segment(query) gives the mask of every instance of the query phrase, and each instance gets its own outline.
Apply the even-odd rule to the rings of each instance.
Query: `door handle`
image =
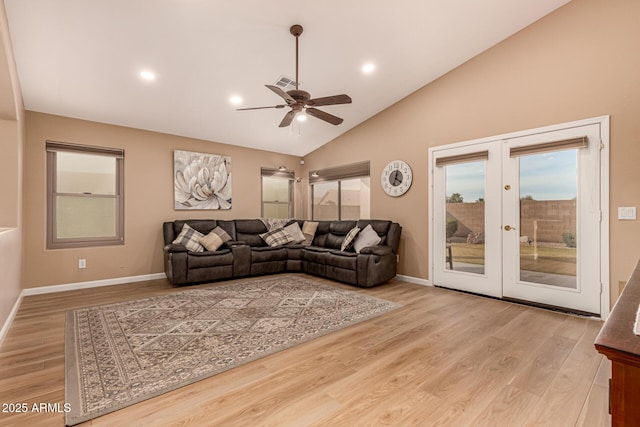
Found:
[[[514,229],[516,228],[509,225],[505,225],[504,228],[505,231],[507,231],[516,230]]]

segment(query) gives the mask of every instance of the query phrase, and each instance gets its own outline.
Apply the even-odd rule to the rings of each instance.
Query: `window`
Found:
[[[310,173],[310,178],[312,197],[312,220],[353,220],[370,218],[370,190],[369,161],[356,164],[327,169]]]
[[[265,168],[261,168],[262,184],[262,218],[291,218],[294,216],[293,209],[293,187],[294,173],[290,171],[282,171]]]
[[[95,246],[120,245],[124,243],[123,163],[125,151],[117,149],[93,147],[49,141],[46,142],[47,157],[47,249]]]

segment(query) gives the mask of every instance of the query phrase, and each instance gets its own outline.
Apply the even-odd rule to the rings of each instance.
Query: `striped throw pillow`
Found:
[[[341,246],[341,251],[346,251],[350,249],[352,245],[354,240],[358,234],[360,230],[360,228],[359,227],[355,227],[349,231],[344,240]]]
[[[204,235],[191,227],[185,223],[180,233],[172,243],[176,244],[180,244],[186,247],[189,251],[196,252],[204,252],[204,247],[200,244],[200,240]]]
[[[276,247],[281,246],[293,241],[295,239],[283,228],[273,230],[259,235],[268,245],[272,247]]]
[[[208,251],[215,251],[221,247],[224,243],[232,239],[227,232],[220,227],[218,226],[205,236],[201,237],[199,241]]]

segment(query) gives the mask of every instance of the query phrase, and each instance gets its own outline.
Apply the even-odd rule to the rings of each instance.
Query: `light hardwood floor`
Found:
[[[100,426],[206,426],[304,426],[446,425],[459,426],[610,426],[607,394],[610,365],[592,346],[602,322],[446,290],[395,281],[373,289],[360,289],[323,280],[342,287],[405,304],[400,309],[247,364],[221,374],[82,424]],[[64,403],[64,314],[67,309],[175,292],[165,279],[103,288],[25,297],[0,351],[0,403]],[[0,413],[1,426],[63,426],[64,418],[62,413],[38,413],[16,414]]]

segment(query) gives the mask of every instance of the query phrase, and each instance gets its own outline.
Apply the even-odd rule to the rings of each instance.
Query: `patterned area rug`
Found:
[[[167,295],[68,311],[66,321],[65,366],[66,370],[65,386],[66,402],[71,403],[71,412],[66,414],[66,425],[73,425],[139,402],[328,333],[385,313],[401,305],[293,275],[285,275],[238,283],[214,285],[206,288],[186,290]]]

